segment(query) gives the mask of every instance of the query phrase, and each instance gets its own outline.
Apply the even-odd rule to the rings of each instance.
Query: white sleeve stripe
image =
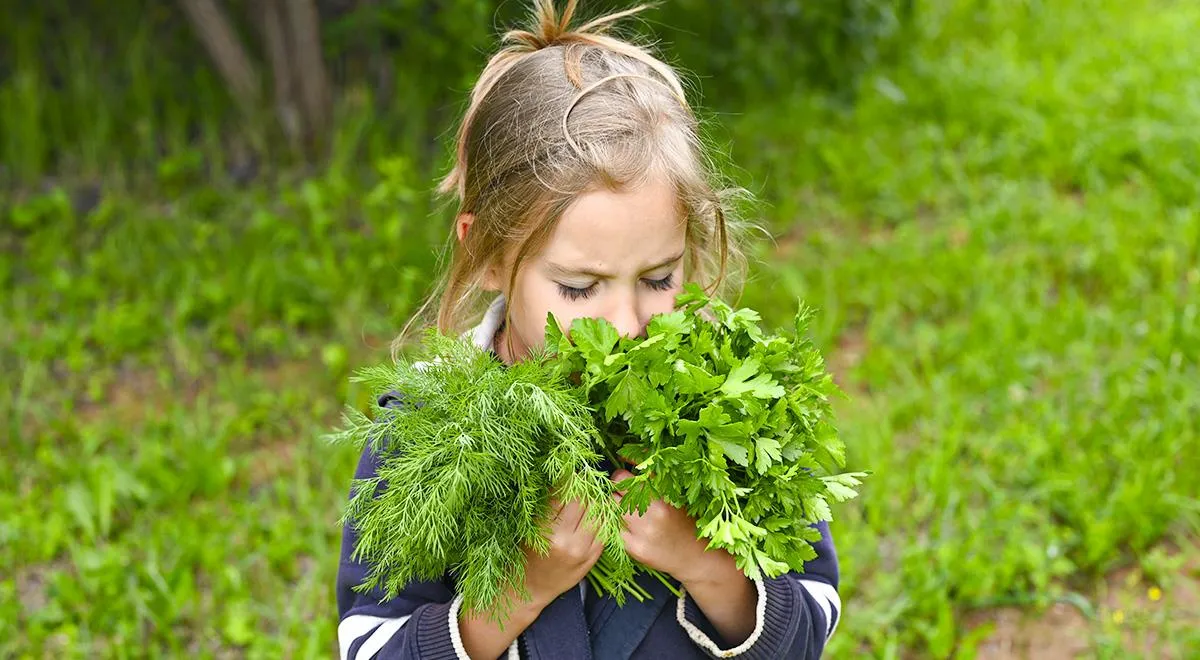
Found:
[[[338,626],[338,636],[341,660],[371,660],[388,641],[406,624],[410,617],[389,618],[364,615],[352,615],[343,620]],[[353,642],[368,634],[370,635],[352,658],[348,655]]]
[[[821,609],[825,617],[827,632],[827,639],[832,636],[840,619],[841,602],[837,590],[830,584],[816,580],[804,579],[797,580],[813,598]]]
[[[338,628],[338,638],[341,660],[349,660],[349,650],[354,641],[374,630],[384,623],[393,619],[382,617],[363,615],[350,615],[340,622]],[[407,616],[402,618],[407,621]]]
[[[458,621],[458,616],[464,597],[459,593],[451,602],[448,620],[450,638],[457,657],[461,660],[471,660],[461,639],[461,632]],[[518,640],[514,640],[507,649],[507,660],[519,660]]]
[[[755,611],[755,627],[750,636],[741,644],[731,649],[723,650],[685,617],[685,600],[687,595],[685,590],[677,602],[676,614],[679,625],[685,630],[692,641],[717,657],[727,658],[739,655],[747,651],[755,644],[762,634],[764,628],[767,594],[764,582],[760,579],[754,579],[757,592],[757,599]]]

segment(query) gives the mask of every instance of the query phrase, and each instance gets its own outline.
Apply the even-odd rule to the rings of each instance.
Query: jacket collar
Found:
[[[474,344],[484,350],[492,350],[496,333],[502,328],[505,318],[506,304],[503,295],[498,295],[490,304],[479,324],[464,334],[464,338],[469,337]]]

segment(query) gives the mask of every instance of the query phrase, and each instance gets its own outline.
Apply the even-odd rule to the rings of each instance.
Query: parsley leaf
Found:
[[[784,395],[784,390],[769,374],[760,372],[761,365],[758,360],[752,358],[744,361],[729,372],[725,381],[721,386],[721,392],[728,396],[735,397],[747,393],[758,398],[777,398]]]

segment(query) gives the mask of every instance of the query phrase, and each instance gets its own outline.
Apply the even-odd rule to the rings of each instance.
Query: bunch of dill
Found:
[[[342,522],[352,525],[359,537],[353,556],[370,567],[360,591],[380,588],[390,599],[412,580],[437,580],[450,573],[467,611],[487,611],[500,620],[513,604],[505,595],[508,590],[525,596],[523,545],[544,554],[550,549],[546,534],[552,493],[562,501],[580,500],[605,547],[603,558],[588,577],[596,588],[609,593],[640,595],[640,588],[632,580],[634,568],[622,545],[620,508],[607,474],[598,468],[598,437],[592,414],[576,389],[538,356],[509,367],[473,344],[430,331],[423,338],[423,362],[407,360],[360,369],[352,379],[375,393],[398,392],[407,403],[384,411],[374,421],[355,409],[347,409],[343,428],[330,439],[369,447],[379,458],[377,475],[356,481]]]

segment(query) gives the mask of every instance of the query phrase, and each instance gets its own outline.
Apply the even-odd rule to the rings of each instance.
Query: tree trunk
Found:
[[[289,62],[290,48],[288,42],[289,23],[286,19],[286,10],[281,4],[287,0],[263,0],[262,24],[263,38],[268,61],[270,64],[273,84],[275,105],[282,131],[292,149],[299,149],[303,141],[305,128],[297,98],[296,76]]]
[[[215,0],[180,0],[181,5],[237,103],[248,116],[254,115],[259,107],[261,88],[258,74],[231,24]]]
[[[317,154],[324,151],[331,118],[331,97],[329,81],[322,54],[319,26],[319,17],[315,0],[283,0],[286,7],[285,13],[290,24],[290,58],[295,76],[293,80],[299,90],[300,105],[303,111],[304,127],[309,149]]]
[[[311,156],[322,157],[327,146],[332,116],[332,98],[330,82],[321,48],[319,17],[316,0],[252,0],[262,29],[263,50],[271,71],[275,107],[281,131],[293,148],[301,147]],[[259,75],[230,22],[216,0],[178,0],[235,100],[250,118],[259,117],[262,91]]]

